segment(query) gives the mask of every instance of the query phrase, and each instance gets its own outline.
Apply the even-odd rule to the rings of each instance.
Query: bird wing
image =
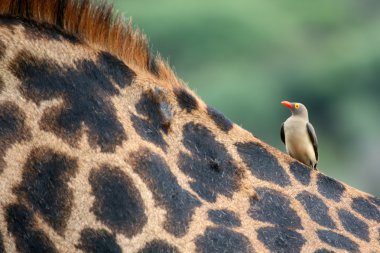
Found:
[[[316,158],[317,162],[318,160],[318,142],[316,134],[314,129],[312,125],[308,121],[307,126],[307,131],[308,133],[313,146]]]
[[[281,126],[281,139],[284,144],[285,144],[285,137],[284,126],[284,122]]]

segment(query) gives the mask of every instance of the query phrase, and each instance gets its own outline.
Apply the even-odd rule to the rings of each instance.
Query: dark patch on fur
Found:
[[[290,206],[290,200],[286,196],[279,192],[268,188],[262,187],[264,188],[256,188],[257,198],[250,198],[250,207],[248,211],[249,216],[254,219],[259,221],[268,222],[278,226],[283,227],[294,229],[303,229],[300,218],[294,210]]]
[[[0,94],[2,92],[5,86],[4,81],[1,75],[0,78]]]
[[[303,191],[297,195],[296,199],[301,203],[312,220],[322,226],[333,229],[336,228],[334,221],[331,218],[328,213],[329,209],[323,201],[318,197],[317,196],[306,191]]]
[[[158,68],[155,56],[151,54],[149,55],[148,66],[148,71],[152,74],[158,77],[160,76],[159,68]]]
[[[334,253],[334,251],[327,250],[327,249],[322,248],[317,250],[313,253]]]
[[[23,96],[38,104],[42,101],[60,97],[64,100],[64,107],[55,107],[45,111],[43,118],[40,123],[40,127],[45,130],[56,134],[74,146],[82,134],[82,124],[87,125],[89,140],[92,147],[100,146],[102,152],[111,152],[127,138],[122,124],[118,121],[113,104],[110,100],[111,96],[118,95],[119,91],[109,80],[101,69],[92,62],[88,60],[76,61],[76,68],[68,67],[62,67],[50,60],[37,58],[26,51],[22,51],[18,55],[11,63],[10,68],[13,74],[19,78],[22,82],[20,89]],[[118,84],[120,88],[130,85],[132,79],[126,83]],[[130,76],[134,76],[134,73],[130,70]]]
[[[221,113],[212,107],[210,106],[207,107],[207,112],[210,117],[215,123],[222,131],[227,132],[233,128],[233,123],[228,119]]]
[[[348,211],[343,209],[342,209],[338,211],[339,220],[340,219],[342,224],[345,229],[346,230],[355,236],[359,238],[368,242],[369,242],[369,229],[368,225],[354,215]]]
[[[168,99],[168,91],[163,88],[155,87],[150,89],[148,93],[152,100],[157,104],[159,108],[158,112],[159,112],[161,126],[165,132],[167,132],[170,126],[174,113],[173,108]]]
[[[128,68],[122,61],[113,55],[107,52],[102,51],[99,55],[98,60],[99,67],[102,72],[108,77],[114,81],[119,87],[124,88],[130,85],[135,76],[135,73]]]
[[[5,166],[4,157],[8,148],[10,148],[13,144],[28,140],[31,138],[31,133],[29,129],[25,123],[25,115],[17,105],[11,102],[0,103],[0,173],[2,172]]]
[[[13,189],[17,196],[28,203],[33,211],[38,212],[42,217],[54,230],[62,235],[66,226],[67,221],[71,213],[73,202],[73,192],[68,186],[68,182],[75,174],[77,170],[77,162],[72,158],[47,148],[42,147],[31,151],[23,169],[22,180],[20,185]]]
[[[5,251],[4,242],[3,235],[4,234],[0,233],[0,253],[4,253]]]
[[[139,101],[136,105],[136,110],[139,114],[143,115],[146,119],[132,114],[131,120],[136,131],[142,138],[159,146],[166,152],[167,144],[163,137],[163,133],[167,132],[170,122],[169,122],[166,114],[166,110],[171,110],[170,105],[154,91],[150,91],[149,93],[143,93]]]
[[[324,242],[333,247],[346,250],[349,252],[359,252],[357,244],[347,237],[329,230],[317,230],[317,234],[320,240]]]
[[[122,253],[122,250],[116,241],[115,234],[111,234],[104,229],[100,230],[95,230],[90,228],[86,228],[81,231],[81,237],[79,243],[76,247],[82,250],[87,253]]]
[[[212,253],[216,252],[221,253],[226,253],[230,252],[239,253],[248,253],[255,252],[248,238],[241,234],[233,231],[224,227],[208,227],[203,235],[196,238],[196,251],[202,253]]]
[[[318,190],[320,194],[329,199],[331,199],[335,201],[335,202],[339,202],[343,193],[345,189],[344,185],[334,179],[331,178],[322,174],[318,174],[317,181]]]
[[[367,200],[367,199],[360,197],[356,198],[354,198],[351,206],[352,206],[353,209],[359,213],[364,217],[368,219],[374,220],[378,222],[380,222],[380,212],[378,208]]]
[[[21,24],[25,28],[24,33],[28,40],[44,40],[51,41],[53,40],[61,42],[66,41],[75,44],[79,43],[81,41],[76,37],[67,33],[59,27],[50,25],[45,23],[38,23],[34,21],[29,19],[25,19],[21,18],[15,22]],[[63,3],[65,1],[59,1],[59,3]]]
[[[6,48],[6,47],[5,43],[1,40],[0,41],[0,60],[5,56]],[[1,92],[1,88],[0,90]]]
[[[378,206],[379,208],[380,206],[380,198],[378,198],[376,197],[372,196],[368,198],[369,201],[374,204]]]
[[[308,167],[299,162],[295,161],[290,164],[290,171],[297,180],[301,183],[306,186],[310,184],[311,175],[311,169]]]
[[[22,21],[18,18],[13,18],[8,16],[2,15],[1,19],[0,20],[0,25],[1,27],[5,27],[13,34],[15,34],[14,29],[15,31],[15,26],[19,25]]]
[[[275,156],[270,153],[264,149],[261,145],[253,142],[249,142],[247,143],[239,143],[235,144],[238,152],[240,156],[247,165],[255,177],[267,181],[272,182],[283,187],[291,184],[288,174],[286,172],[279,163]]]
[[[23,253],[36,252],[48,252],[54,253],[59,251],[56,248],[53,243],[44,232],[38,229],[33,218],[32,212],[22,205],[18,204],[12,204],[6,208],[5,213],[5,219],[7,223],[7,227],[8,231],[12,234],[15,239],[16,247],[18,251]]]
[[[180,252],[176,246],[171,245],[165,241],[161,240],[154,240],[149,242],[148,242],[143,249],[139,250],[138,253],[180,253]]]
[[[163,136],[160,130],[156,128],[153,124],[146,120],[135,115],[131,115],[131,120],[133,124],[134,129],[135,129],[137,134],[142,138],[157,145],[163,149],[165,152],[167,149],[167,144],[163,137]]]
[[[134,171],[139,174],[142,179],[149,188],[153,194],[156,204],[163,207],[167,210],[166,221],[164,224],[164,229],[178,237],[185,235],[188,229],[189,223],[191,221],[194,210],[197,207],[201,204],[199,200],[181,187],[178,183],[176,178],[172,173],[170,169],[162,157],[155,153],[154,153],[147,149],[142,149],[132,155],[132,163]]]
[[[258,235],[258,239],[263,242],[267,249],[268,249],[272,252],[293,253],[297,252],[301,252],[301,250],[306,241],[303,236],[299,233],[293,230],[288,229],[283,227],[279,227],[264,227],[257,230]]]
[[[185,89],[181,88],[182,89],[175,89],[174,91],[177,98],[177,101],[182,110],[186,110],[189,114],[192,110],[196,110],[198,108],[198,104],[196,98],[187,91]]]
[[[212,132],[203,125],[190,122],[183,126],[183,138],[182,142],[189,152],[190,150],[191,156],[183,152],[179,153],[178,166],[182,171],[194,180],[190,183],[191,188],[200,196],[209,202],[215,202],[218,193],[228,197],[232,197],[232,195],[239,187],[239,183],[243,173],[236,167],[233,160],[226,149],[223,144],[215,140],[215,137]]]
[[[132,179],[126,175],[123,171],[116,167],[112,167],[105,165],[97,169],[90,170],[89,182],[92,188],[92,192],[95,197],[94,205],[91,209],[99,220],[110,228],[113,232],[121,233],[128,237],[131,237],[141,231],[146,223],[147,219],[144,209],[144,205],[140,194],[138,190],[134,185]]]
[[[209,210],[208,213],[208,219],[210,220],[217,225],[219,225],[229,227],[237,227],[241,226],[241,222],[239,218],[236,213],[233,212],[226,209],[220,209],[218,210]]]

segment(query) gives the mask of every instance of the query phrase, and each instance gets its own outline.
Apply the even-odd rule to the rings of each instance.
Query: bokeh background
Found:
[[[279,104],[284,100],[303,102],[308,108],[310,119],[318,133],[320,154],[319,169],[326,174],[350,184],[360,189],[380,196],[380,0],[369,0],[269,1],[265,0],[205,1],[195,0],[191,1],[169,0],[154,1],[140,0],[114,0],[114,6],[126,17],[133,17],[134,25],[148,35],[153,52],[158,52],[170,62],[179,77],[185,81],[205,102],[213,106],[237,123],[271,145],[285,151],[280,139],[280,126],[289,115],[288,109]]]

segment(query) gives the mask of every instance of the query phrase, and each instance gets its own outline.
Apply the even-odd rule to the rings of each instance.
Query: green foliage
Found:
[[[136,1],[115,0],[115,7],[124,13],[125,17],[133,17],[134,24],[144,31],[150,39],[153,51],[157,51],[173,65],[179,77],[187,82],[207,103],[212,105],[234,121],[274,146],[284,150],[279,133],[280,124],[289,116],[288,110],[280,105],[281,100],[300,101],[308,107],[310,118],[318,134],[320,145],[320,170],[359,188],[380,195],[380,167],[377,162],[380,151],[380,83],[380,52],[378,48],[380,44],[380,1],[374,0],[267,1],[263,0],[247,1],[168,1]]]

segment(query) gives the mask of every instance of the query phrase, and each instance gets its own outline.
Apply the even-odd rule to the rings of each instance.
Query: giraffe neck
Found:
[[[156,68],[148,56],[139,58],[138,49],[145,55],[147,48],[135,46],[144,41],[133,41],[134,47],[124,46],[133,52],[117,55],[118,51],[85,36],[75,35],[63,18],[50,26],[26,19],[16,19],[8,16],[0,17],[0,184],[2,191],[0,218],[0,246],[8,252],[82,252],[112,251],[141,252],[242,252],[290,251],[339,250],[368,252],[379,247],[380,219],[379,200],[302,165],[256,138],[201,101],[197,96],[171,75],[165,64],[158,61]],[[9,8],[18,10],[18,16],[26,12],[22,8]],[[73,1],[56,1],[66,4],[65,11]],[[36,6],[44,1],[35,0]],[[73,13],[64,12],[67,18]]]

